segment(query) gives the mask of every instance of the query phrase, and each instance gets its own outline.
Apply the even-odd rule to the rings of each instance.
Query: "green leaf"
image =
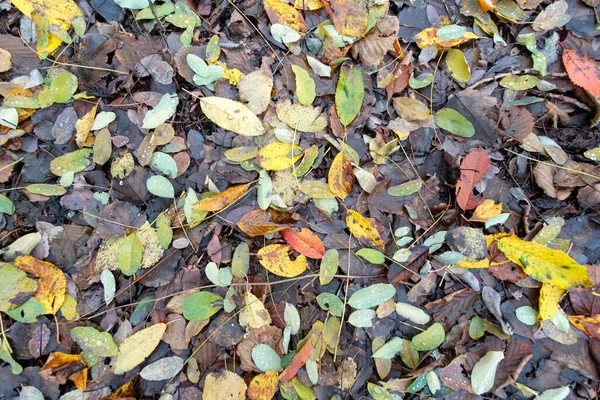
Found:
[[[146,185],[149,192],[157,196],[165,198],[175,198],[174,190],[173,186],[169,180],[162,176],[154,175],[147,180]]]
[[[281,359],[279,355],[269,346],[265,344],[258,344],[252,348],[252,359],[254,363],[260,370],[264,372],[271,371],[278,371],[281,367]]]
[[[66,193],[67,191],[65,188],[59,185],[47,184],[32,184],[25,187],[25,191],[26,190],[31,193],[36,194],[47,196],[60,196]]]
[[[158,5],[154,5],[154,10],[157,18],[162,18],[174,12],[176,6],[172,2],[166,1],[165,3]],[[135,20],[154,20],[155,18],[150,7],[146,7],[137,13]]]
[[[157,219],[156,223],[157,229],[156,233],[159,241],[164,250],[168,249],[173,237],[173,231],[171,227],[171,220],[166,213],[161,213]]]
[[[147,112],[144,118],[142,128],[145,129],[154,129],[165,122],[175,114],[179,101],[177,94],[172,94],[166,93],[161,98],[158,104],[151,110]]]
[[[184,317],[190,321],[199,321],[208,319],[219,311],[222,307],[223,298],[211,292],[205,291],[200,291],[202,292],[195,293],[189,296],[183,301],[182,306]]]
[[[141,241],[134,232],[123,239],[117,249],[116,255],[118,263],[118,267],[127,277],[135,274],[141,265],[143,253],[143,247]]]
[[[0,359],[8,363],[11,367],[11,372],[16,375],[20,374],[23,370],[22,366],[16,362],[13,358],[11,354],[10,348],[8,347],[8,343],[4,340],[0,339]]]
[[[432,350],[436,348],[444,342],[445,336],[445,332],[443,326],[439,323],[435,323],[425,331],[414,336],[411,342],[410,346],[414,349],[420,351],[428,351]]]
[[[429,390],[434,396],[436,392],[441,389],[441,385],[440,380],[438,376],[435,372],[436,371],[428,371],[426,374],[426,380]]]
[[[101,274],[101,282],[103,286],[104,290],[104,299],[107,304],[113,300],[116,290],[116,282],[114,276],[110,270],[103,270]]]
[[[419,354],[417,350],[413,349],[410,345],[411,341],[407,340],[408,339],[403,339],[403,347],[400,353],[401,358],[405,365],[412,370],[416,369],[418,367],[420,359],[419,358]]]
[[[401,351],[403,347],[403,343],[401,337],[394,337],[389,341],[379,348],[372,356],[374,358],[384,359],[388,360],[394,357]]]
[[[392,396],[387,389],[381,386],[379,386],[370,382],[367,383],[367,388],[369,393],[373,398],[375,400],[393,400]]]
[[[136,9],[143,9],[147,7],[149,7],[149,0],[115,0],[114,2],[122,8],[138,10]]]
[[[416,179],[404,183],[400,185],[394,186],[388,188],[388,194],[392,196],[399,197],[407,196],[415,193],[419,191],[423,185],[423,181],[420,179]]]
[[[82,355],[88,367],[93,366],[105,358],[117,355],[118,349],[111,335],[106,332],[101,332],[92,327],[76,327],[70,330],[71,338],[82,348]]]
[[[515,310],[516,316],[519,321],[527,325],[531,326],[536,325],[538,317],[538,312],[530,306],[521,306]]]
[[[259,173],[259,178],[257,188],[257,202],[259,206],[262,210],[266,210],[270,206],[272,199],[273,183],[267,171],[261,170]]]
[[[369,286],[369,287],[359,290],[350,296],[348,303],[351,306],[356,309],[365,309],[377,306],[394,297],[396,290],[394,286],[390,284],[377,283]]]
[[[54,159],[50,162],[50,171],[57,176],[62,176],[69,172],[81,172],[91,164],[89,157],[92,153],[92,149],[87,148],[68,153]]]
[[[444,129],[457,136],[468,138],[472,137],[476,133],[472,123],[455,110],[450,108],[444,108],[435,113],[435,122],[440,128]]]
[[[196,226],[202,222],[208,213],[207,211],[202,210],[198,210],[193,206],[199,201],[195,192],[192,188],[188,188],[184,203],[184,213],[185,217],[190,229]]]
[[[15,208],[13,202],[7,197],[1,194],[0,195],[0,212],[9,215],[13,215],[15,211]]]
[[[214,284],[221,287],[226,287],[232,283],[233,277],[230,267],[220,268],[213,262],[209,262],[205,268],[205,272],[208,279]]]
[[[570,391],[569,386],[562,386],[562,387],[551,389],[546,390],[540,394],[541,395],[536,396],[534,400],[564,400],[569,395]]]
[[[433,82],[434,76],[432,73],[425,73],[416,77],[412,73],[409,82],[409,86],[414,89],[418,89],[423,88],[428,86]]]
[[[154,152],[150,161],[149,165],[153,168],[164,174],[169,176],[174,180],[177,176],[178,171],[176,162],[171,156],[165,153],[161,152]]]
[[[0,263],[0,310],[5,312],[24,302],[28,296],[31,297],[36,291],[38,287],[37,281],[28,277],[26,273],[12,264],[6,263]]]
[[[540,81],[536,76],[530,75],[512,75],[504,77],[499,83],[502,87],[513,90],[527,90],[532,88],[536,86]]]
[[[470,67],[465,58],[464,54],[461,50],[457,49],[448,49],[446,59],[446,64],[452,75],[452,78],[461,83],[467,83],[471,76],[471,72]]]
[[[468,31],[464,26],[456,25],[446,25],[437,30],[436,34],[437,38],[441,41],[450,41],[461,37]]]
[[[112,144],[110,131],[106,127],[97,133],[93,148],[93,161],[100,165],[104,164],[109,160],[112,153]]]
[[[295,334],[299,332],[301,324],[300,317],[298,312],[296,308],[292,305],[286,302],[284,313],[284,319],[287,328],[289,328],[291,334]]]
[[[316,96],[316,88],[314,80],[310,76],[306,70],[296,65],[292,65],[291,67],[295,75],[296,93],[299,102],[304,105],[311,105],[314,100]]]
[[[323,292],[318,295],[316,299],[318,304],[323,310],[328,311],[333,315],[337,317],[341,317],[342,315],[344,306],[342,300],[336,295],[331,293]]]
[[[91,131],[95,131],[103,129],[107,127],[112,122],[116,119],[116,114],[113,112],[103,112],[105,111],[101,112],[96,115],[91,127]]]
[[[345,126],[349,125],[353,121],[360,111],[364,98],[364,85],[362,71],[357,68],[342,68],[337,85],[335,96],[335,100],[336,110],[341,123]]]
[[[369,309],[364,309],[360,310],[357,310],[350,314],[348,318],[348,323],[356,327],[366,328],[373,326],[372,321],[376,316],[375,310]]]
[[[206,55],[207,61],[211,62],[212,63],[216,62],[219,59],[221,51],[220,45],[219,36],[215,34],[215,35],[212,36],[207,45],[206,51]]]
[[[430,316],[419,308],[408,303],[398,302],[396,305],[396,311],[400,316],[409,320],[417,324],[426,325],[430,320]]]
[[[491,390],[493,386],[498,364],[504,359],[504,353],[501,351],[490,351],[485,355],[474,365],[471,376],[471,385],[474,392],[479,395],[483,394]]]
[[[199,57],[193,54],[188,54],[186,58],[188,65],[195,73],[193,80],[195,84],[199,86],[206,85],[210,85],[215,82],[219,79],[222,78],[225,71],[222,66],[216,65],[209,65],[203,60]]]
[[[70,100],[77,89],[78,85],[78,81],[77,76],[69,72],[63,71],[58,74],[54,79],[51,84],[50,89],[50,96],[52,100],[56,103],[64,103]]]
[[[385,263],[385,254],[377,250],[368,248],[362,248],[354,254],[363,258],[369,262],[373,264],[379,265]]]
[[[45,307],[41,302],[33,298],[31,298],[21,305],[17,307],[7,311],[5,311],[10,317],[19,322],[27,323],[31,323],[36,322],[38,316],[45,314]]]
[[[323,256],[321,260],[320,266],[319,277],[319,281],[322,286],[326,285],[332,281],[336,273],[339,266],[339,252],[335,249],[328,249]]]
[[[484,321],[481,317],[477,316],[475,316],[471,321],[469,327],[469,335],[472,339],[477,340],[484,336],[484,332],[485,334],[484,327]]]
[[[249,268],[249,246],[245,242],[241,242],[236,248],[233,255],[231,265],[233,277],[234,276],[237,278],[244,278],[247,276]]]

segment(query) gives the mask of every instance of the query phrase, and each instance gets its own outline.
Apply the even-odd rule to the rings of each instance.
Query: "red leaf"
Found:
[[[282,230],[281,234],[289,245],[295,250],[309,258],[317,259],[321,259],[326,251],[323,243],[320,238],[308,229],[304,228],[300,232],[296,232],[289,229]]]
[[[461,180],[465,181],[465,183],[472,188],[480,180],[484,177],[491,167],[491,163],[487,154],[482,149],[475,149],[463,159],[460,169],[461,169]]]
[[[600,67],[598,63],[586,56],[581,56],[575,49],[564,49],[562,59],[569,77],[573,83],[588,91],[593,94],[596,98],[600,98]]]
[[[280,381],[285,382],[289,381],[297,374],[298,370],[304,366],[309,358],[311,354],[312,350],[312,344],[309,339],[301,349],[297,352],[292,361],[288,366],[282,373],[279,378]]]

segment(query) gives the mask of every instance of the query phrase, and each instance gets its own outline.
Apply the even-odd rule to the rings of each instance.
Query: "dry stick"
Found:
[[[535,159],[521,154],[513,151],[509,149],[505,149],[505,151],[518,156],[521,157],[528,159],[528,160],[551,166],[560,169],[566,170],[572,173],[573,173],[585,176],[596,179],[596,180],[600,181],[600,176],[596,176],[582,171],[578,171],[571,168],[561,166],[557,164],[544,161]]]

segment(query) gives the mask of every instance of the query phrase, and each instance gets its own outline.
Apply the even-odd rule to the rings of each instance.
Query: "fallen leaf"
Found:
[[[303,273],[307,268],[307,258],[303,255],[298,256],[294,261],[291,260],[289,254],[291,250],[288,245],[277,244],[273,244],[264,247],[259,250],[257,254],[258,255],[260,264],[270,272],[276,275],[289,278],[297,276]]]
[[[251,184],[244,184],[246,185],[233,186],[212,197],[201,200],[194,205],[195,210],[214,212],[220,211],[234,203],[242,197],[248,190]]]
[[[218,399],[241,400],[245,400],[246,396],[247,385],[241,377],[235,373],[230,371],[223,371],[219,373],[212,373],[208,374],[205,380],[202,395],[202,399]]]
[[[25,272],[17,268],[13,264],[5,263],[0,263],[0,280],[3,284],[0,288],[0,310],[5,312],[22,304],[38,290],[38,283],[33,279],[29,278]]]
[[[281,234],[286,241],[293,249],[310,258],[317,259],[321,259],[325,253],[325,246],[318,236],[308,229],[303,228],[298,232],[287,229],[281,230]]]
[[[279,379],[277,371],[269,371],[265,373],[257,375],[253,378],[248,387],[248,396],[250,400],[270,400],[274,397],[276,392],[277,392]]]
[[[296,96],[301,104],[308,106],[310,106],[314,100],[316,96],[316,88],[314,80],[310,76],[306,70],[296,65],[290,65],[293,71],[295,76],[296,91]]]
[[[351,194],[354,186],[355,179],[350,158],[348,156],[345,152],[341,151],[336,156],[330,166],[328,174],[328,183],[331,190],[335,195],[343,200]]]
[[[263,113],[267,108],[271,100],[271,93],[273,86],[273,77],[269,75],[262,70],[257,70],[243,76],[237,86],[240,100],[246,103],[247,107],[254,113],[258,115]]]
[[[121,343],[119,347],[117,357],[114,366],[114,374],[122,374],[131,370],[143,362],[155,349],[158,345],[166,329],[167,325],[163,323],[158,323],[141,330],[131,336]]]
[[[560,308],[559,301],[565,292],[565,290],[547,283],[544,283],[540,291],[539,306],[539,318],[542,320],[547,320],[552,318]]]
[[[243,104],[225,98],[217,97],[207,97],[199,99],[202,111],[209,119],[223,129],[228,130],[243,136],[259,136],[264,134],[265,130],[260,119]]]
[[[549,283],[558,288],[567,289],[578,286],[591,287],[593,283],[590,278],[585,267],[579,264],[565,253],[561,251],[552,249],[540,244],[532,242],[527,242],[515,236],[508,236],[498,240],[498,247],[506,256],[510,260],[523,268],[526,273],[533,278],[543,283]]]
[[[476,208],[470,220],[474,222],[485,222],[492,218],[497,216],[502,213],[502,203],[496,204],[492,199],[487,199]]]
[[[256,161],[261,167],[268,171],[281,171],[292,167],[296,161],[297,161],[302,157],[301,148],[298,146],[277,141],[269,144],[260,149]]]
[[[331,0],[327,1],[324,1],[326,8],[333,21],[336,31],[343,35],[353,37],[362,37],[366,34],[368,25],[367,5],[365,0]]]
[[[19,256],[14,260],[14,265],[29,274],[34,276],[39,279],[37,290],[33,297],[39,301],[44,307],[46,313],[51,314],[56,314],[64,302],[67,283],[66,277],[61,270],[51,263],[39,260],[31,256]]]
[[[364,98],[364,83],[361,69],[356,68],[342,67],[336,89],[335,98],[336,110],[339,117],[340,121],[344,126],[348,126],[357,116],[362,106]]]
[[[400,27],[398,18],[395,16],[386,16],[380,20],[372,31],[363,39],[355,43],[352,47],[352,52],[354,59],[358,56],[363,63],[368,66],[375,66],[379,64],[387,53],[394,50],[394,44]]]
[[[277,0],[264,0],[264,8],[267,15],[272,24],[282,24],[291,28],[299,32],[306,32],[306,23],[299,11],[287,3]]]
[[[237,226],[245,233],[250,236],[259,236],[274,232],[280,231],[289,227],[290,225],[295,223],[295,220],[288,214],[283,212],[270,209],[266,210],[259,210],[253,210],[243,215],[237,223]]]
[[[279,377],[279,381],[283,382],[287,382],[294,378],[300,368],[304,366],[309,358],[312,352],[313,348],[312,342],[309,340],[304,343],[301,349],[297,351],[294,357],[289,365],[284,370]]]
[[[353,235],[362,243],[366,245],[377,247],[383,250],[384,248],[384,243],[378,230],[374,228],[370,221],[356,211],[352,210],[348,210],[346,218],[346,224]]]
[[[327,120],[321,113],[319,108],[310,106],[306,106],[292,102],[288,99],[279,100],[276,107],[277,118],[287,124],[291,129],[303,132],[315,133],[321,131],[327,127]]]

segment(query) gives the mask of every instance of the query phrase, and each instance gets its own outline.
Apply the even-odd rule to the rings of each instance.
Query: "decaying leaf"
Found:
[[[356,211],[349,209],[346,218],[346,224],[352,233],[360,242],[371,246],[378,247],[383,250],[384,248],[384,243],[379,232],[371,223],[371,222]]]
[[[56,314],[64,302],[67,283],[66,277],[61,270],[51,263],[39,260],[31,256],[20,256],[15,259],[14,265],[24,271],[38,278],[38,286],[34,296],[44,307],[46,313],[51,314]]]
[[[292,261],[289,254],[291,250],[289,246],[280,244],[272,244],[259,249],[258,254],[260,264],[273,274],[284,277],[294,277],[299,275],[307,269],[307,258],[302,254]]]

